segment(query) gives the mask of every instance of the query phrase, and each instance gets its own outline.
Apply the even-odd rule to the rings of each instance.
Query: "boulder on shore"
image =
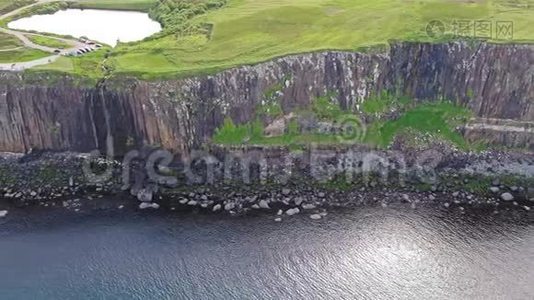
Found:
[[[299,208],[291,208],[293,209],[288,209],[286,212],[286,213],[288,216],[292,216],[297,214],[301,211],[300,210]]]
[[[139,208],[142,209],[149,209],[147,208],[158,209],[160,207],[159,204],[155,203],[144,202],[140,203]]]
[[[259,207],[263,209],[270,209],[269,203],[265,200],[261,200],[259,203]]]
[[[501,195],[501,199],[504,201],[508,201],[506,202],[512,201],[514,200],[514,196],[510,193],[506,192]]]
[[[233,210],[235,207],[235,203],[231,202],[229,203],[227,203],[224,207],[225,210],[228,211]]]
[[[311,216],[310,214],[310,218],[314,220],[319,220],[323,217],[319,214],[312,214]]]
[[[316,208],[317,207],[313,204],[304,204],[303,203],[302,208],[306,210],[311,210]]]
[[[153,196],[153,192],[147,189],[141,189],[137,194],[137,199],[142,202],[152,202]]]

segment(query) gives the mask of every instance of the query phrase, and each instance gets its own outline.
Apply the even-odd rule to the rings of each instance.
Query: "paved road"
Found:
[[[50,63],[58,59],[60,55],[72,52],[75,52],[80,49],[92,47],[77,40],[67,39],[47,36],[45,37],[53,38],[57,40],[71,45],[72,47],[61,50],[60,54],[55,54],[47,57],[27,62],[22,62],[4,63],[0,64],[0,70],[22,70],[41,65]],[[45,52],[54,53],[57,49],[36,44],[29,40],[27,36],[29,35],[46,36],[39,34],[27,33],[0,27],[0,32],[12,35],[18,38],[22,42],[25,47],[40,50]],[[13,16],[30,7],[41,4],[52,2],[57,2],[57,0],[40,0],[35,3],[15,10],[0,16],[0,20]]]

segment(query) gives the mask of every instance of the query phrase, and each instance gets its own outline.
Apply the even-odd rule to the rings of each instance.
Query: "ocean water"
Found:
[[[389,208],[371,207],[333,211],[323,220],[313,221],[306,214],[287,218],[277,224],[271,215],[237,217],[175,213],[95,212],[86,214],[38,212],[16,215],[0,221],[0,290],[2,299],[361,299],[369,298],[424,299],[534,299],[534,221],[527,212],[494,215],[485,211],[461,213],[432,207],[421,207],[415,210],[400,204]]]

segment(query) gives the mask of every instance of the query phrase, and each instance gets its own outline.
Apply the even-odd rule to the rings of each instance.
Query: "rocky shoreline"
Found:
[[[456,151],[442,152],[439,162],[427,162],[432,168],[428,177],[426,166],[412,163],[424,157],[435,158],[439,154],[431,152],[404,151],[407,168],[401,172],[393,164],[354,175],[349,182],[346,177],[348,168],[346,160],[338,155],[328,156],[321,162],[314,161],[315,170],[310,169],[309,153],[300,153],[292,165],[290,176],[286,176],[288,170],[271,168],[263,180],[252,164],[250,182],[245,182],[235,168],[229,168],[235,173],[231,180],[224,180],[223,175],[229,173],[222,169],[219,160],[211,177],[213,182],[207,182],[206,165],[197,161],[185,169],[183,163],[174,162],[163,166],[157,166],[159,176],[155,180],[147,174],[145,166],[150,154],[157,150],[148,148],[137,161],[128,162],[128,182],[125,182],[125,162],[92,157],[88,154],[72,153],[38,152],[25,155],[4,153],[0,157],[0,217],[7,217],[10,208],[39,207],[61,207],[78,213],[88,207],[106,209],[132,207],[141,210],[193,211],[237,215],[259,212],[272,213],[276,221],[300,213],[308,214],[312,219],[323,219],[329,209],[367,205],[379,205],[386,207],[394,203],[406,203],[414,208],[423,203],[435,203],[442,207],[463,210],[469,207],[487,207],[497,213],[501,210],[518,209],[529,212],[534,205],[534,158],[530,153],[489,151],[481,153],[465,153]],[[281,167],[280,159],[292,151],[280,149],[263,151],[267,157],[266,161],[269,166]],[[109,178],[102,182],[91,181],[86,174],[88,168],[105,173],[109,171]],[[317,170],[325,171],[333,166],[337,166],[327,179],[317,177]],[[383,151],[379,152],[368,152],[381,157],[396,157],[399,152]],[[350,149],[352,154],[366,154],[368,149]],[[187,171],[195,173],[201,180],[193,183]],[[121,199],[121,203],[112,208],[110,199]],[[217,158],[217,150],[209,154]],[[384,170],[389,170],[385,178]],[[355,165],[363,163],[356,161]]]

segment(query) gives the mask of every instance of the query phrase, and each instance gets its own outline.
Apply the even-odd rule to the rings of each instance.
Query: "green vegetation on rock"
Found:
[[[331,135],[311,133],[301,133],[299,126],[296,120],[291,120],[288,124],[287,128],[284,134],[277,136],[266,136],[264,133],[265,127],[260,119],[256,119],[252,122],[239,125],[235,125],[231,119],[227,118],[221,128],[217,130],[213,138],[213,142],[220,145],[242,145],[244,144],[266,146],[283,146],[294,147],[299,145],[318,144],[334,144],[339,143],[338,137]]]
[[[457,146],[466,149],[468,146],[461,134],[455,131],[455,127],[465,123],[471,114],[467,109],[457,106],[449,102],[438,102],[436,103],[426,103],[418,105],[402,114],[398,119],[388,121],[381,123],[381,126],[375,127],[367,133],[366,141],[381,147],[385,147],[389,145],[398,134],[408,130],[412,130],[418,133],[431,136],[432,140],[439,139],[450,142]]]
[[[313,101],[312,106],[312,111],[315,115],[317,117],[322,120],[335,120],[339,118],[344,113],[337,103],[333,103],[330,98],[330,96],[322,96],[324,97],[319,97]]]
[[[257,118],[252,122],[236,125],[228,117],[221,128],[217,130],[212,141],[217,144],[236,145],[246,144],[257,145],[278,145],[282,146],[297,145],[304,145],[312,143],[323,144],[365,144],[380,148],[386,148],[397,138],[402,138],[404,143],[416,146],[421,146],[436,140],[442,141],[463,149],[471,149],[478,146],[467,143],[462,135],[456,131],[456,127],[466,123],[470,116],[469,110],[447,101],[417,102],[405,97],[394,97],[384,93],[379,97],[375,97],[365,101],[361,113],[354,113],[342,110],[337,102],[335,95],[330,95],[316,98],[309,108],[301,108],[291,114],[284,116],[280,110],[277,122],[285,122],[283,132],[270,137],[266,132],[267,126],[263,117],[272,115],[265,114],[266,108],[261,106],[257,111]],[[274,107],[277,102],[269,102],[268,107]],[[303,123],[312,125],[308,128],[301,128]],[[393,115],[386,115],[385,112],[391,112]]]
[[[373,97],[364,101],[362,105],[362,109],[363,113],[374,116],[380,116],[386,113],[402,109],[408,106],[412,101],[406,97],[402,97],[398,98],[383,91],[379,96]]]

